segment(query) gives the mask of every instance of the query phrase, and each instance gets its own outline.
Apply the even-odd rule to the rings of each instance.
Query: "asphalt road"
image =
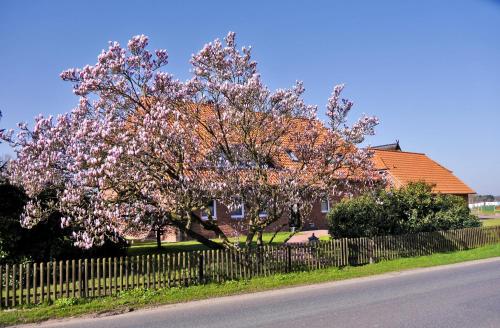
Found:
[[[500,258],[443,267],[388,274],[370,278],[364,278],[341,282],[301,287],[166,306],[159,308],[100,318],[73,320],[47,323],[36,327],[100,328],[123,327],[137,328],[178,327],[230,328],[249,327],[255,328],[266,327],[278,328],[353,327],[416,327],[420,328],[427,327],[500,327]]]

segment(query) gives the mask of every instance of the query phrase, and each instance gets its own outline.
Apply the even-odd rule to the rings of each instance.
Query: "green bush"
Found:
[[[333,207],[328,216],[330,234],[335,238],[354,237],[370,237],[378,235],[393,235],[409,233],[455,229],[480,226],[480,222],[477,217],[471,215],[467,204],[463,198],[454,195],[432,194],[432,186],[421,182],[409,183],[405,188],[383,190],[342,201]]]
[[[20,216],[28,198],[21,188],[11,184],[6,180],[0,180],[0,264],[9,263],[18,263],[28,261],[46,261],[54,259],[62,260],[89,257],[104,257],[125,255],[127,243],[122,237],[117,243],[108,239],[102,246],[84,250],[74,246],[74,242],[71,238],[72,230],[68,228],[62,228],[60,222],[61,214],[57,212],[51,213],[47,218],[30,229],[23,228],[20,223]],[[53,191],[48,190],[39,195],[39,199],[50,199],[53,195]]]

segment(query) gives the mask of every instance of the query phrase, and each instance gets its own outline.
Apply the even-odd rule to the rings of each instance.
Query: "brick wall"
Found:
[[[244,226],[245,226],[240,219],[231,217],[229,210],[224,205],[219,202],[216,202],[216,215],[219,226],[224,233],[229,237],[236,236],[238,230],[245,235]],[[328,229],[328,226],[326,218],[326,213],[321,213],[321,204],[318,200],[314,205],[308,219],[305,220],[303,230]],[[187,239],[174,228],[163,236],[163,240],[168,241],[178,241],[185,240]],[[193,230],[209,238],[216,238],[217,236],[213,232],[204,230],[200,225],[193,225]],[[273,232],[280,226],[288,222],[288,217],[284,217],[266,228],[266,232]],[[282,231],[286,231],[290,228],[286,226]]]

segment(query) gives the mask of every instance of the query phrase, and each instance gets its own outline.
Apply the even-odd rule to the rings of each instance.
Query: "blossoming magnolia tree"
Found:
[[[244,204],[246,216],[239,225],[246,234],[248,245],[257,233],[261,242],[264,230],[292,212],[298,217],[306,218],[313,202],[322,197],[339,198],[371,187],[378,178],[371,166],[370,152],[355,147],[371,134],[378,120],[371,117],[363,117],[350,127],[345,121],[353,103],[341,99],[342,86],[335,87],[327,106],[328,125],[318,122],[316,106],[306,106],[302,98],[304,89],[301,83],[292,88],[272,92],[262,83],[249,48],[237,49],[234,33],[229,33],[224,44],[218,40],[206,45],[192,60],[194,78],[185,82],[178,81],[163,70],[168,58],[165,50],[147,51],[148,38],[142,35],[132,38],[125,49],[115,42],[100,54],[95,65],[63,72],[61,78],[74,84],[74,93],[80,97],[79,105],[69,113],[56,117],[38,117],[32,130],[22,123],[16,136],[12,130],[1,134],[16,150],[18,157],[9,164],[9,175],[12,182],[21,185],[33,199],[28,204],[21,219],[23,224],[29,227],[44,219],[50,211],[56,209],[65,215],[60,224],[73,227],[76,244],[87,248],[102,242],[104,236],[115,236],[128,230],[148,228],[156,231],[158,238],[166,226],[173,226],[211,247],[232,247],[231,243],[211,214],[205,220],[200,216],[212,199],[217,199],[233,209]],[[55,189],[57,197],[48,203],[41,204],[36,197],[45,188]],[[221,236],[222,243],[215,243],[196,231],[195,225]]]

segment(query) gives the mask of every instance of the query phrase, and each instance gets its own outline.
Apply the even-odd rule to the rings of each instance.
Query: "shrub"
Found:
[[[125,255],[127,243],[123,238],[116,243],[108,240],[100,247],[96,247],[86,250],[74,246],[74,242],[71,238],[72,230],[68,228],[61,228],[60,220],[61,214],[54,211],[47,219],[30,229],[26,229],[21,226],[19,219],[28,198],[21,189],[11,184],[6,180],[1,180],[0,186],[0,263],[8,263],[30,261],[47,261],[53,259],[61,260],[75,258],[105,256],[104,257]],[[39,198],[50,198],[53,191],[47,190]]]
[[[330,234],[336,238],[351,237],[371,237],[377,235],[393,235],[429,231],[456,229],[481,226],[478,218],[470,214],[469,209],[464,199],[454,195],[432,194],[432,186],[421,182],[416,182],[399,189],[383,190],[374,193],[362,195],[358,197],[344,200],[333,207],[328,216]]]

